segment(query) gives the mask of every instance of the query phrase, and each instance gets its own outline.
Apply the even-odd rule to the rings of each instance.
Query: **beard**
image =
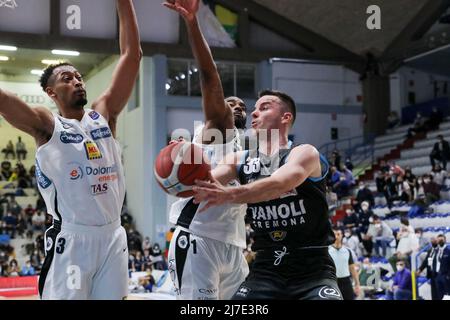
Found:
[[[236,117],[235,115],[234,120],[234,124],[237,129],[245,129],[246,127],[246,118],[244,117],[238,117],[240,116]]]
[[[88,102],[87,98],[81,97],[75,101],[73,106],[76,108],[83,108]]]

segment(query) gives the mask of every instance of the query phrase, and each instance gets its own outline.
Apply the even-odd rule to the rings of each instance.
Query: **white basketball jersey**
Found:
[[[64,118],[54,113],[54,129],[51,139],[36,150],[36,176],[40,191],[45,201],[48,213],[58,220],[78,225],[101,226],[119,220],[125,194],[125,183],[121,158],[121,151],[118,143],[114,138],[105,118],[93,110],[87,109],[81,121]]]
[[[212,207],[201,213],[196,212],[203,207],[205,203],[198,205],[193,204],[193,197],[179,200],[172,205],[169,218],[170,222],[183,228],[195,235],[209,238],[244,248],[246,247],[246,238],[245,223],[244,221],[247,204],[225,204]],[[194,134],[193,143],[203,148],[211,162],[211,167],[215,168],[225,155],[231,152],[242,150],[238,131],[235,127],[233,136],[231,141],[225,144],[209,144],[207,145],[199,143],[204,126],[200,126]],[[229,185],[237,185],[239,181],[232,181]]]

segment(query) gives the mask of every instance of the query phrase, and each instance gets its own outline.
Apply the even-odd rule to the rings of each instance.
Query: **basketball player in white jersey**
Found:
[[[219,299],[230,299],[248,273],[248,266],[243,254],[243,250],[246,246],[245,227],[245,205],[225,205],[214,208],[205,214],[196,213],[203,205],[193,204],[193,198],[180,200],[172,206],[170,214],[170,222],[177,226],[171,241],[168,258],[170,273],[176,289],[178,299],[202,300]],[[224,155],[241,149],[238,129],[244,129],[246,120],[245,105],[241,99],[234,97],[225,99],[220,78],[208,45],[202,34],[196,17],[199,7],[199,0],[166,1],[165,5],[181,14],[185,21],[191,45],[198,67],[200,74],[205,124],[196,129],[193,142],[201,146],[209,156],[213,166],[220,161]]]
[[[121,54],[109,88],[92,105],[92,109],[84,109],[87,99],[84,82],[80,74],[74,66],[66,63],[50,66],[44,72],[40,80],[42,88],[56,104],[59,112],[54,114],[44,107],[32,108],[11,93],[0,90],[0,115],[17,128],[33,136],[37,142],[36,163],[36,173],[40,191],[46,203],[47,210],[53,217],[53,226],[46,231],[45,238],[46,257],[39,279],[39,292],[42,299],[124,299],[128,293],[128,250],[125,230],[120,226],[120,215],[125,193],[125,184],[120,149],[115,137],[117,117],[128,101],[137,76],[142,55],[136,18],[132,0],[117,0],[117,7],[120,24],[120,44]]]

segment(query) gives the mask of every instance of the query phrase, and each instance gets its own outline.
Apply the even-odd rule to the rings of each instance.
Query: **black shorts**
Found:
[[[334,263],[328,253],[328,249],[324,250],[303,252],[292,251],[282,257],[281,261],[276,261],[273,250],[266,250],[257,253],[253,266],[245,282],[240,286],[238,290],[232,298],[234,300],[250,300],[269,299],[292,300],[343,300],[342,295],[339,289],[337,282]]]

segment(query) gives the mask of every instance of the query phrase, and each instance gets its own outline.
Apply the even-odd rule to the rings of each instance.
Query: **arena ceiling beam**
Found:
[[[311,53],[315,59],[321,60],[325,57],[335,57],[337,62],[342,60],[351,61],[358,63],[364,63],[364,58],[344,48],[322,36],[304,27],[289,20],[261,5],[249,0],[236,1],[230,0],[216,0],[217,3],[222,5],[239,14],[240,18],[243,18],[243,25],[241,26],[239,43],[245,45],[249,36],[249,21],[250,19],[268,28],[286,38],[298,44]]]
[[[119,42],[116,40],[112,40],[78,37],[69,37],[57,35],[45,35],[10,32],[0,32],[0,36],[2,42],[19,47],[35,49],[50,50],[56,48],[60,49],[75,50],[82,52],[109,54],[119,54]],[[246,48],[212,48],[215,59],[226,60],[252,62],[259,62],[274,57],[280,57],[296,59],[308,59],[342,63],[342,64],[355,62],[348,57],[337,57],[331,54],[329,55],[322,54],[319,60],[316,55],[312,53],[277,51],[265,51]],[[143,42],[142,44],[144,55],[149,56],[156,54],[164,54],[170,57],[178,57],[187,58],[192,57],[191,49],[187,44],[171,44]]]
[[[395,39],[386,49],[381,56],[379,60],[384,62],[393,63],[392,66],[398,66],[398,60],[404,61],[404,59],[430,50],[428,43],[429,35],[424,40],[424,36],[431,27],[445,11],[450,5],[450,0],[429,0],[419,12]]]

